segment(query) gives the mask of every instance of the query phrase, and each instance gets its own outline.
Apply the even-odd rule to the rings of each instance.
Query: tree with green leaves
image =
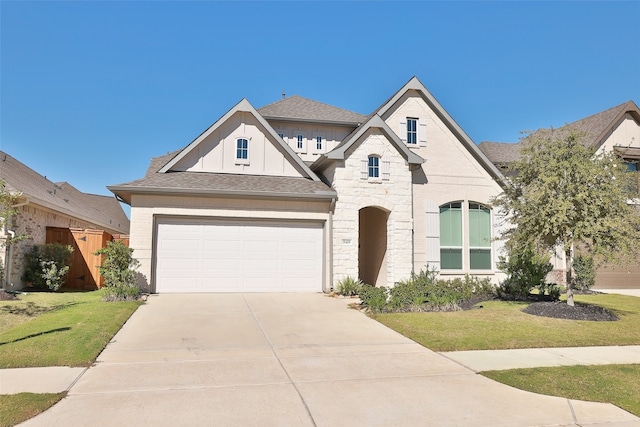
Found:
[[[574,306],[572,266],[574,247],[587,252],[601,263],[624,263],[636,258],[640,239],[640,215],[628,201],[638,197],[637,193],[633,194],[633,177],[614,153],[596,153],[594,149],[582,143],[584,134],[570,129],[536,131],[523,140],[520,159],[510,165],[511,183],[493,202],[510,221],[511,225],[502,235],[512,249],[524,249],[531,245],[546,250],[562,250],[565,256],[566,268],[567,303]]]

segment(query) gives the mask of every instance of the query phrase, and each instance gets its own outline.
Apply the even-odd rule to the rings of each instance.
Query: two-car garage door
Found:
[[[210,220],[177,218],[161,218],[157,222],[156,259],[155,277],[156,293],[181,292],[318,292],[322,290],[322,261],[323,257],[322,224],[314,223]]]

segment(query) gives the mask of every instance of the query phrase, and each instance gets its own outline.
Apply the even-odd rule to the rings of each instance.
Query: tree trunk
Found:
[[[571,246],[567,247],[565,244],[565,251],[566,273],[566,286],[567,304],[572,307],[574,306],[573,287],[572,266],[573,262]]]

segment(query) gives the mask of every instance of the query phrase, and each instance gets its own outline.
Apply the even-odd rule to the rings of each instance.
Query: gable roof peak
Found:
[[[258,112],[245,97],[220,118],[177,154],[170,159],[156,172],[161,173],[166,173],[182,159],[195,149],[198,145],[237,112],[246,112],[250,114],[257,120],[274,142],[276,146],[289,161],[294,168],[303,176],[309,178],[313,181],[321,181],[302,160],[276,133],[269,123]]]

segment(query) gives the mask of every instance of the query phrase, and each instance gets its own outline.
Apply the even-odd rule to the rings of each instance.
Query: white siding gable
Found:
[[[202,172],[300,177],[301,175],[292,165],[272,137],[262,126],[253,115],[247,112],[238,111],[200,142],[198,146],[177,162],[170,170],[177,171]],[[236,159],[237,140],[241,138],[248,140],[248,159]]]

